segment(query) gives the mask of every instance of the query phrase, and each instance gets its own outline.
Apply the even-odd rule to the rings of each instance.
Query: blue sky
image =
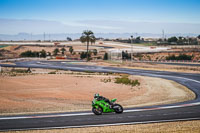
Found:
[[[0,0],[0,19],[12,19],[13,23],[16,20],[35,20],[56,21],[65,25],[69,27],[72,26],[77,30],[70,28],[69,32],[79,32],[78,27],[81,31],[84,28],[92,29],[101,32],[126,32],[126,28],[123,28],[123,24],[129,23],[131,22],[135,23],[139,22],[162,23],[179,23],[196,24],[199,28],[200,20],[199,14],[200,12],[200,0]],[[111,23],[107,24],[106,22],[113,22],[114,26],[113,28]],[[190,32],[196,32],[194,27]],[[144,32],[144,30],[139,31],[132,31],[135,32]],[[13,33],[21,31],[10,31],[9,33],[13,32]],[[21,32],[24,32],[23,26]],[[103,22],[102,26],[99,22]],[[0,33],[7,31],[0,31]],[[0,28],[1,26],[1,20],[0,22]],[[162,29],[165,29],[164,25]],[[61,31],[55,31],[58,32],[63,32]],[[115,29],[114,31],[111,29]],[[54,32],[53,30],[50,32]]]

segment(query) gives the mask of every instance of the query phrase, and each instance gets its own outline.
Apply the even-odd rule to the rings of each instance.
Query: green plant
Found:
[[[29,71],[28,70],[18,69],[12,69],[11,72],[14,73],[28,73]]]
[[[83,59],[87,58],[87,52],[81,52],[80,57],[82,59]],[[88,60],[89,60],[91,56],[91,52],[88,53]]]
[[[101,82],[108,83],[106,82],[111,82],[112,81],[109,77],[108,79],[101,79]]]
[[[56,71],[51,71],[53,72],[49,72],[48,74],[56,74]]]
[[[66,50],[64,47],[61,49],[62,54],[63,56]]]
[[[57,48],[56,49],[55,48],[53,52],[55,56],[59,53],[59,49]]]
[[[94,49],[93,52],[94,55],[97,55],[97,49]]]
[[[108,53],[105,53],[104,56],[104,60],[108,60]]]
[[[47,54],[45,50],[43,49],[44,50],[40,51],[40,57],[42,57],[46,58]]]
[[[178,41],[177,37],[173,36],[175,37],[168,38],[168,42],[177,42]]]
[[[166,60],[192,60],[193,56],[182,54],[181,54],[177,56],[173,55],[170,56],[170,55],[166,57]]]
[[[69,51],[71,54],[72,54],[74,50],[72,46],[70,46]]]
[[[47,54],[45,50],[39,51],[40,52],[36,51],[33,51],[33,52],[30,50],[23,52],[19,55],[22,57],[44,57],[45,58]]]
[[[134,86],[139,86],[140,84],[141,83],[137,80],[132,80],[127,77],[129,76],[121,76],[123,77],[118,78],[120,77],[115,78],[115,83],[120,84],[122,84]]]
[[[94,73],[96,72],[89,71],[85,71],[85,73]]]

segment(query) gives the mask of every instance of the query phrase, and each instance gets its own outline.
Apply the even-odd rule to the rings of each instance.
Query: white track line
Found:
[[[16,117],[18,116],[14,117],[4,117],[0,118],[0,120],[4,120],[17,119],[27,119],[36,118],[40,118],[55,117],[61,117],[74,116],[89,115],[93,115],[93,113],[79,113],[75,114],[62,114],[48,115],[34,116],[22,116]]]

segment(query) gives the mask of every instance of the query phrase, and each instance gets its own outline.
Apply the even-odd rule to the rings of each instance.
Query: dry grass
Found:
[[[20,131],[11,131],[7,133],[199,133],[200,131],[200,120],[196,120],[198,121],[189,121],[171,122],[162,123],[146,124],[129,125],[115,126],[98,127],[80,128],[61,129],[43,130],[38,130]]]

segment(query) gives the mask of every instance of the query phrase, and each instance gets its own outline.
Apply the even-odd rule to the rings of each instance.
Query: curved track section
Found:
[[[165,105],[149,106],[138,108],[131,108],[125,109],[124,113],[117,115],[112,113],[99,116],[95,116],[89,111],[84,112],[62,113],[45,114],[35,115],[28,115],[8,116],[4,116],[0,117],[0,131],[15,130],[41,129],[64,128],[78,127],[99,126],[129,124],[147,123],[158,122],[172,121],[187,120],[195,120],[200,119],[200,74],[195,74],[181,73],[158,71],[153,71],[133,69],[94,66],[80,65],[70,64],[69,62],[49,61],[28,61],[24,62],[16,62],[16,65],[0,64],[0,66],[9,67],[39,68],[57,69],[77,71],[103,72],[124,73],[135,75],[148,76],[153,77],[157,77],[175,81],[189,88],[196,93],[196,99],[189,101],[172,104]]]

